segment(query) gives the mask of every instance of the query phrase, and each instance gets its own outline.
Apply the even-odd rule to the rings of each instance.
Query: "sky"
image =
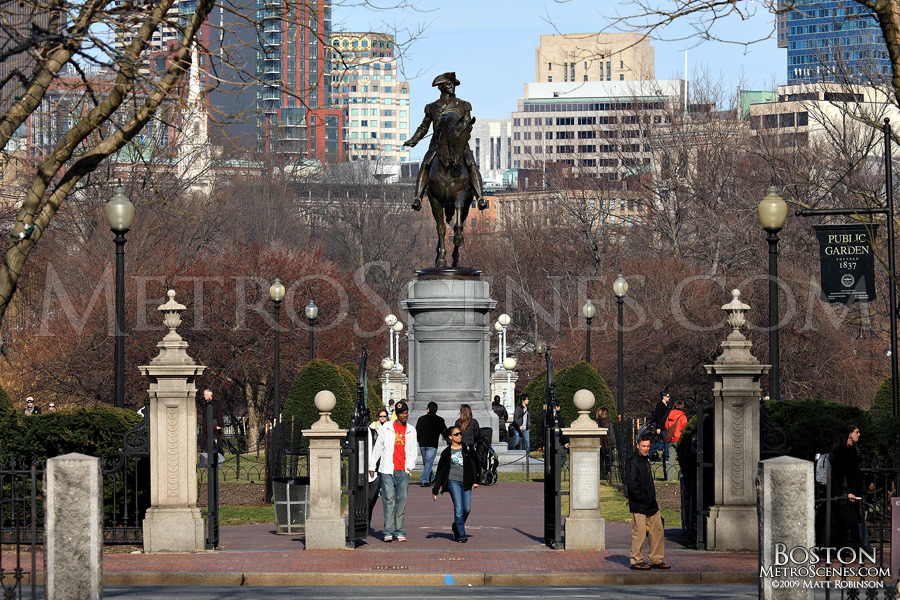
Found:
[[[400,45],[424,27],[423,32],[402,50],[401,76],[410,82],[410,115],[421,115],[425,104],[439,97],[430,84],[434,77],[446,71],[455,71],[461,83],[456,94],[472,104],[474,117],[484,119],[507,118],[516,108],[518,98],[523,97],[524,83],[534,81],[534,61],[540,35],[597,32],[607,30],[616,9],[622,14],[635,9],[624,2],[617,3],[594,0],[415,0],[415,8],[374,10],[341,5],[340,0],[334,0],[333,30],[382,31],[395,34]],[[786,80],[786,50],[778,48],[774,38],[750,45],[692,39],[673,41],[650,40],[655,50],[657,79],[684,78],[686,47],[688,80],[699,70],[706,70],[714,81],[720,80],[730,93],[737,89],[767,89]],[[764,2],[750,2],[746,6],[759,8],[759,13],[745,21],[731,19],[716,26],[715,32],[724,39],[739,41],[763,38],[774,29],[774,16],[764,11]],[[685,37],[694,33],[686,23],[664,32],[667,38]],[[410,153],[413,159],[420,158],[426,148],[421,144]],[[413,116],[409,127],[414,130],[420,120]],[[370,0],[385,3],[391,0]]]

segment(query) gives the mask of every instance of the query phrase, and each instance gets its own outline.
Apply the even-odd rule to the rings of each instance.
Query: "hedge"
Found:
[[[589,413],[592,419],[600,406],[605,406],[609,411],[611,420],[617,419],[614,399],[603,379],[588,363],[581,361],[555,372],[555,398],[559,406],[564,423],[567,427],[579,416],[573,402],[574,394],[581,389],[586,389],[594,393],[595,402]],[[531,415],[531,425],[530,432],[532,450],[544,446],[543,418],[546,402],[546,379],[547,375],[546,370],[536,376],[525,389],[523,393],[528,395],[530,400],[529,408]]]
[[[107,407],[77,409],[31,416],[16,414],[0,430],[0,463],[5,464],[13,461],[24,465],[32,462],[43,463],[49,458],[74,452],[97,457],[110,461],[117,459],[124,434],[141,420],[140,415],[130,410]]]
[[[294,378],[283,412],[283,421],[293,416],[298,417],[304,429],[308,428],[320,418],[314,403],[314,397],[319,391],[326,390],[330,391],[336,396],[336,405],[330,417],[341,427],[346,429],[349,425],[355,400],[355,386],[351,389],[344,369],[323,359],[314,359],[302,367]]]
[[[384,408],[383,401],[379,393],[377,388],[367,381],[367,396],[366,400],[369,413],[368,418],[369,422],[373,421],[378,411]],[[344,372],[348,387],[352,390],[354,401],[356,397],[356,388],[358,380],[358,365],[353,363],[345,363],[340,366]]]

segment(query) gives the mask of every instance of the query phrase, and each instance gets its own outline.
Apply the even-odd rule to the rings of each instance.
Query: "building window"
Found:
[[[552,76],[548,76],[547,80],[548,82],[552,82]]]

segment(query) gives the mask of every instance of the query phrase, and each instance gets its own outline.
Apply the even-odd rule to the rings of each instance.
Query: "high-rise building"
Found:
[[[778,46],[787,49],[787,73],[788,85],[822,82],[838,82],[865,83],[889,76],[891,70],[890,61],[879,24],[873,12],[860,3],[837,0],[797,0],[778,15]]]
[[[473,127],[469,144],[484,180],[485,188],[502,185],[504,172],[512,167],[511,143],[512,137],[512,122],[510,118],[504,119],[478,119]]]
[[[54,5],[46,0],[30,0],[26,2],[3,2],[0,6],[0,81],[4,82],[0,90],[0,114],[4,114],[24,90],[20,81],[31,79],[33,67],[36,63],[36,55],[44,45],[44,40],[56,33],[63,24],[52,18]]]
[[[574,34],[540,35],[540,45],[536,48],[535,67],[535,82],[585,82],[646,80],[655,78],[655,53],[646,36],[633,33],[572,33]]]
[[[335,32],[331,39],[332,53],[331,70],[332,82],[331,95],[333,107],[342,111],[344,156],[351,161],[359,160],[405,162],[409,161],[409,148],[402,145],[409,137],[409,84],[399,79],[393,35],[369,32]]]
[[[169,43],[179,38],[179,33],[174,25],[179,15],[183,9],[180,5],[180,0],[175,0],[167,13],[169,22],[162,22],[152,36],[145,51],[148,53],[165,51]],[[137,35],[139,26],[143,24],[142,20],[137,24],[133,22],[133,17],[129,17],[127,12],[122,12],[126,16],[115,21],[115,38],[111,44],[116,54],[121,54],[126,46],[130,44]],[[113,0],[113,8],[120,10],[126,6],[132,4],[132,0]],[[196,9],[196,0],[192,0],[193,9]],[[142,73],[147,74],[146,68]]]

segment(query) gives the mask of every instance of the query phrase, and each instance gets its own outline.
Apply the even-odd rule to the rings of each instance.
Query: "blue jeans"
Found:
[[[423,468],[421,476],[421,483],[429,483],[435,478],[432,469],[437,450],[437,447],[427,447],[421,446],[420,450],[423,462]]]
[[[470,513],[471,507],[471,490],[467,491],[463,491],[463,486],[462,482],[456,481],[448,481],[448,490],[451,496],[453,502],[454,512],[454,524],[458,535],[461,539],[467,537],[465,530],[465,523]]]
[[[668,444],[665,442],[663,437],[660,437],[658,441],[652,445],[648,453],[652,455],[652,454],[662,448],[664,461],[668,463],[669,455],[669,451]]]
[[[384,523],[383,532],[384,536],[406,535],[403,527],[409,482],[409,474],[404,471],[395,471],[391,474],[381,474],[382,480],[382,500],[384,512]]]
[[[513,436],[508,441],[508,450],[513,450],[518,449],[520,438],[518,429],[513,429]]]
[[[521,436],[523,443],[522,447],[526,452],[530,451],[530,432],[527,428],[519,431],[519,433]]]

